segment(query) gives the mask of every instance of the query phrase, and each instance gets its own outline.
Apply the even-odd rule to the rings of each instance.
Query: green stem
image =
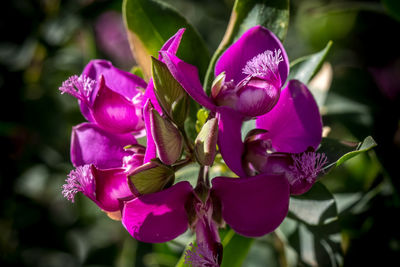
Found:
[[[202,184],[204,185],[205,183],[204,178],[205,166],[200,166],[200,170],[199,171],[197,183],[196,187],[201,186]]]
[[[184,142],[184,144],[185,148],[189,155],[192,155],[193,155],[194,149],[193,143],[192,145],[187,135],[185,130],[183,128],[179,128],[180,131],[182,135]],[[189,156],[191,157],[193,156]]]
[[[210,186],[209,171],[210,167],[209,166],[205,166],[204,169],[204,176],[205,184],[208,185],[206,186],[210,188],[212,186]]]
[[[272,235],[274,239],[274,246],[278,253],[278,258],[281,267],[287,267],[288,265],[286,258],[285,251],[285,246],[284,242],[280,239],[279,235],[274,231],[273,233],[272,231]]]
[[[179,161],[173,164],[172,167],[175,172],[179,170],[193,162],[193,158],[191,157],[186,157],[186,158]]]

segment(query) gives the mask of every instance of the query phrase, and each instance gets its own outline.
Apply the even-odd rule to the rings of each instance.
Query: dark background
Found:
[[[180,244],[142,244],[130,237],[119,222],[111,220],[86,198],[78,196],[74,205],[61,196],[61,186],[72,167],[69,161],[69,142],[71,127],[84,121],[74,98],[60,95],[58,88],[69,76],[80,73],[89,60],[100,57],[112,60],[115,65],[128,71],[134,64],[125,39],[120,13],[122,1],[60,0],[15,0],[2,2],[0,10],[0,85],[1,89],[0,130],[1,165],[0,170],[0,266],[174,266],[183,248]],[[400,185],[399,158],[400,142],[400,42],[395,40],[399,33],[399,8],[394,1],[291,1],[291,15],[289,32],[284,44],[291,60],[321,50],[330,39],[335,43],[328,57],[334,75],[326,103],[328,112],[324,113],[324,125],[331,127],[330,137],[359,142],[371,134],[379,146],[371,152],[354,158],[324,178],[325,185],[338,196],[362,196],[362,200],[340,216],[344,266],[392,266],[399,263],[400,249],[400,204],[399,193]],[[223,35],[234,2],[229,0],[185,1],[169,1],[192,22],[209,45],[210,51],[214,51]]]

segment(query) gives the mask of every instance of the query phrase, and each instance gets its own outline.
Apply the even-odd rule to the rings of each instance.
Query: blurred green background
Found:
[[[69,76],[80,73],[89,60],[97,58],[109,59],[118,67],[129,70],[134,64],[126,39],[120,13],[122,0],[14,0],[2,2],[0,21],[0,84],[2,96],[0,127],[1,152],[0,185],[0,266],[174,266],[184,248],[184,238],[167,244],[143,244],[132,239],[120,223],[110,219],[85,197],[78,196],[74,205],[62,198],[61,187],[72,166],[69,161],[70,127],[84,121],[74,98],[60,95],[58,88]],[[322,85],[328,91],[322,111],[324,124],[330,128],[329,137],[358,142],[370,134],[379,146],[372,151],[352,159],[323,178],[322,182],[332,191],[338,202],[341,244],[344,266],[391,266],[399,264],[400,252],[400,203],[399,195],[400,185],[400,42],[398,38],[400,31],[400,4],[397,0],[371,1],[295,0],[291,3],[289,32],[284,43],[291,60],[319,51],[332,39],[334,43],[324,66],[325,74]],[[164,0],[185,15],[198,30],[207,43],[211,53],[216,49],[224,33],[233,4],[233,0]],[[283,266],[275,247],[266,236],[255,241],[243,266]],[[300,261],[299,266],[314,265]]]

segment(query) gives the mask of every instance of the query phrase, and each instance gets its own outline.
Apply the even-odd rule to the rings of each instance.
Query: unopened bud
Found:
[[[179,131],[176,126],[166,119],[160,116],[158,112],[153,108],[150,113],[151,132],[155,143],[158,156],[163,163],[170,165],[174,163],[180,157],[182,149],[183,144],[181,135]]]
[[[212,84],[212,86],[211,93],[213,98],[216,98],[219,93],[221,90],[225,82],[225,76],[226,78],[225,72],[222,72],[216,77]]]
[[[216,147],[218,136],[218,121],[216,118],[212,118],[205,123],[199,133],[195,141],[195,151],[196,157],[200,164],[207,166],[211,166],[213,164],[216,152]]]

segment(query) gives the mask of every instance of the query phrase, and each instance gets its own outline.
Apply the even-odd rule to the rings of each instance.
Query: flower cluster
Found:
[[[227,224],[239,234],[251,237],[262,236],[275,230],[287,215],[290,195],[301,194],[309,190],[316,180],[326,162],[326,155],[315,152],[322,139],[322,123],[316,102],[305,85],[295,80],[287,81],[289,64],[285,49],[274,34],[260,25],[248,30],[222,54],[215,66],[215,78],[210,97],[204,92],[196,68],[180,59],[176,55],[184,30],[180,30],[164,44],[159,53],[158,59],[153,59],[153,76],[148,83],[133,74],[115,68],[108,61],[98,60],[90,62],[80,76],[72,76],[59,89],[77,98],[83,115],[88,121],[73,128],[71,143],[71,160],[76,169],[70,172],[63,189],[64,196],[73,202],[76,192],[82,192],[112,217],[119,219],[132,237],[145,242],[164,242],[174,239],[190,227],[196,234],[196,243],[186,255],[186,262],[196,266],[220,266],[222,259],[222,246],[217,229]],[[188,109],[188,95],[209,111],[209,116],[194,142],[189,139],[183,127]],[[197,185],[193,188],[188,181],[175,182],[175,171],[197,161],[200,167]],[[208,172],[218,151],[227,165],[238,177],[215,177],[210,181]],[[247,120],[255,120],[255,127],[242,139],[242,123]],[[136,138],[145,135],[147,139],[146,147],[139,145]]]

